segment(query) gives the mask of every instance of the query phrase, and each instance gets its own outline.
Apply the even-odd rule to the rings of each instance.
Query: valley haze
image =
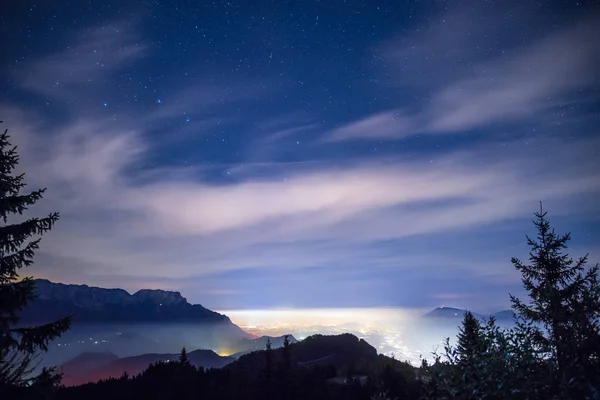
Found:
[[[125,365],[131,357],[145,355],[141,360],[168,360],[184,346],[188,351],[213,350],[216,357],[239,356],[249,351],[264,350],[268,336],[274,348],[283,346],[282,337],[288,335],[295,341],[317,334],[333,335],[351,333],[373,345],[378,352],[418,365],[422,358],[431,359],[431,353],[439,347],[445,338],[454,338],[465,310],[442,306],[436,309],[364,308],[235,310],[211,311],[199,305],[192,305],[178,292],[158,290],[140,290],[132,295],[121,289],[107,289],[82,285],[69,285],[38,279],[36,283],[38,297],[21,313],[24,324],[71,314],[74,318],[73,326],[60,338],[52,342],[49,350],[39,367],[57,365],[64,366],[86,354],[105,354],[113,356]],[[107,363],[103,371],[100,367],[88,376],[99,377],[122,369],[118,363]],[[68,382],[79,382],[84,377],[69,375]],[[130,373],[146,361],[137,361],[136,367],[130,366]],[[505,318],[498,318],[501,325],[510,322]]]

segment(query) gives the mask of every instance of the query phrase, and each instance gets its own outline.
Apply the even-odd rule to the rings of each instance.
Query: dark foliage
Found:
[[[468,365],[471,361],[477,357],[477,355],[484,351],[483,345],[481,338],[482,330],[479,322],[470,311],[467,311],[464,316],[462,326],[459,328],[457,348],[458,353],[460,356],[459,362],[464,365]]]
[[[108,399],[114,400],[123,399],[275,399],[370,399],[377,395],[383,395],[377,398],[415,399],[421,395],[421,383],[415,378],[414,369],[409,365],[386,357],[371,354],[365,358],[355,358],[353,363],[345,364],[318,363],[304,365],[296,361],[321,353],[315,347],[333,343],[338,339],[337,350],[342,350],[347,343],[352,343],[350,348],[345,349],[352,353],[357,351],[353,349],[358,343],[358,338],[351,342],[346,335],[333,337],[318,336],[308,341],[308,345],[293,348],[303,343],[290,344],[290,364],[286,366],[283,349],[259,351],[248,355],[246,360],[240,360],[225,368],[204,370],[185,363],[182,359],[174,362],[152,364],[146,371],[133,378],[126,376],[101,381],[97,383],[61,389],[54,399]],[[281,352],[279,362],[270,366],[271,374],[266,373],[269,363],[266,358],[277,351]],[[264,360],[260,368],[250,362]],[[311,354],[303,354],[305,350]]]
[[[186,368],[190,366],[191,366],[190,362],[188,358],[186,349],[183,347],[180,354],[179,361],[182,367]]]
[[[550,227],[545,212],[541,211],[536,216],[537,241],[527,238],[531,249],[529,266],[513,258],[512,263],[522,275],[523,284],[530,297],[528,304],[511,295],[516,324],[515,328],[502,331],[497,326],[493,317],[484,327],[470,314],[466,313],[459,335],[458,346],[451,346],[447,340],[443,355],[437,355],[434,365],[423,364],[421,371],[429,399],[600,399],[600,371],[599,367],[600,337],[599,321],[600,315],[600,290],[598,284],[598,265],[585,269],[587,255],[574,262],[564,251],[571,235],[558,236]]]
[[[179,361],[153,363],[141,374],[131,377],[126,374],[120,377],[74,387],[63,387],[52,393],[54,400],[84,399],[88,400],[105,399],[117,400],[122,399],[224,399],[347,399],[366,400],[374,398],[381,399],[416,399],[422,395],[422,383],[416,379],[413,366],[366,350],[372,347],[351,335],[327,336],[316,335],[302,342],[289,345],[290,364],[286,366],[283,348],[254,352],[224,368],[205,370],[186,363],[186,353],[182,350]],[[327,362],[303,363],[299,361],[322,356],[325,348],[339,352],[347,352],[347,356],[337,360],[332,358]],[[37,399],[38,392],[32,387],[19,392],[11,392],[20,399]],[[268,353],[273,356],[270,375],[265,372],[269,366]]]
[[[580,398],[600,396],[600,286],[598,282],[599,265],[586,269],[587,255],[574,261],[566,252],[567,244],[571,239],[570,234],[558,235],[551,227],[545,212],[541,209],[534,222],[537,232],[536,240],[527,237],[528,244],[531,248],[528,266],[514,257],[511,262],[521,274],[524,287],[529,294],[529,303],[525,302],[511,295],[511,300],[516,313],[535,325],[533,332],[534,343],[540,351],[546,354],[546,361],[554,367],[555,374],[552,385],[553,391],[567,398]]]
[[[36,218],[24,219],[20,217],[27,209],[41,199],[45,189],[38,190],[28,193],[21,193],[24,186],[24,175],[13,175],[19,160],[15,147],[11,146],[6,130],[0,137],[0,217],[4,224],[0,228],[0,384],[4,385],[17,386],[26,384],[34,367],[34,362],[40,353],[47,351],[49,341],[58,337],[69,328],[70,318],[64,318],[52,323],[30,327],[17,327],[20,320],[19,312],[35,298],[35,286],[32,277],[19,278],[19,270],[32,264],[35,251],[39,247],[40,238],[35,238],[51,230],[58,217],[58,213],[53,213],[44,218]],[[39,388],[59,380],[52,378],[52,371],[44,370],[41,376],[32,382]]]

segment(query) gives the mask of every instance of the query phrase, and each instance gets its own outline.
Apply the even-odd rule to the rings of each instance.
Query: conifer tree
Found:
[[[187,351],[186,351],[185,347],[183,347],[180,353],[179,360],[180,365],[183,367],[188,367],[191,365],[187,355]]]
[[[272,346],[270,338],[267,338],[265,356],[266,354],[266,374],[267,380],[271,380],[272,370]]]
[[[480,323],[474,315],[469,311],[467,311],[464,316],[462,324],[459,329],[457,337],[458,341],[457,342],[456,350],[459,356],[460,362],[465,363],[472,361],[477,357],[478,357],[483,350],[481,335],[482,335]]]
[[[58,213],[53,213],[44,218],[32,218],[25,220],[9,217],[22,214],[31,206],[41,199],[45,189],[22,193],[24,186],[24,175],[15,175],[14,170],[19,161],[16,147],[11,146],[9,134],[6,130],[0,136],[0,302],[0,385],[24,385],[34,367],[32,363],[39,354],[48,350],[49,342],[58,337],[69,328],[71,318],[65,318],[58,321],[35,327],[19,327],[19,311],[35,298],[35,281],[30,277],[19,278],[19,270],[32,264],[35,250],[39,247],[40,238],[35,238],[49,231],[59,217]]]
[[[287,335],[284,336],[283,345],[283,357],[284,367],[287,369],[291,368],[291,345]]]
[[[546,213],[541,206],[540,211],[535,214],[536,240],[527,237],[528,244],[531,248],[528,265],[513,257],[512,263],[522,275],[522,282],[530,297],[530,302],[524,302],[511,294],[511,301],[515,312],[526,321],[536,324],[534,338],[539,350],[546,354],[547,360],[555,366],[556,391],[567,397],[600,396],[599,380],[600,376],[600,286],[598,282],[598,265],[586,269],[588,255],[574,261],[565,250],[570,239],[570,234],[558,235],[551,227],[546,217]]]

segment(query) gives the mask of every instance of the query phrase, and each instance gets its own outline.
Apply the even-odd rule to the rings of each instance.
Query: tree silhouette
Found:
[[[272,346],[270,338],[267,338],[265,355],[266,359],[266,376],[267,380],[270,380],[272,376]]]
[[[53,213],[44,218],[31,218],[23,221],[22,218],[11,218],[12,224],[8,224],[9,218],[15,214],[22,215],[28,208],[42,198],[45,189],[37,190],[26,194],[20,193],[25,186],[23,174],[14,176],[14,170],[19,161],[16,147],[12,147],[6,130],[0,136],[0,217],[4,224],[0,229],[0,384],[21,385],[25,383],[33,369],[32,363],[39,354],[48,350],[48,342],[58,337],[70,327],[70,318],[65,318],[58,321],[35,327],[17,328],[19,320],[18,312],[35,298],[35,283],[31,277],[19,278],[19,270],[32,264],[34,252],[38,249],[40,238],[32,240],[35,236],[42,235],[50,230],[59,217],[58,213]]]
[[[521,274],[524,287],[529,294],[530,299],[527,303],[511,295],[516,324],[513,328],[501,330],[496,324],[493,317],[483,326],[469,312],[465,315],[456,346],[451,346],[447,339],[442,356],[435,354],[436,362],[431,366],[425,363],[421,370],[427,381],[428,398],[445,399],[503,398],[520,399],[544,398],[563,399],[600,399],[600,288],[598,284],[598,265],[586,269],[587,255],[574,262],[565,251],[570,234],[559,236],[551,228],[544,211],[540,209],[534,222],[537,230],[536,240],[526,237],[531,248],[529,266],[514,257],[511,262]]]
[[[467,311],[464,316],[462,324],[459,329],[457,337],[458,340],[456,348],[460,358],[458,359],[463,363],[467,363],[475,359],[483,351],[483,347],[481,337],[481,325],[475,316],[469,311]]]
[[[287,335],[284,336],[283,345],[283,358],[284,368],[288,369],[291,368],[291,345]]]
[[[512,259],[513,266],[522,274],[522,282],[531,300],[527,303],[512,295],[510,296],[514,311],[526,321],[540,325],[534,328],[534,337],[540,351],[548,353],[548,361],[556,365],[556,391],[567,397],[577,397],[595,394],[600,396],[600,328],[599,324],[600,312],[600,286],[598,282],[598,264],[586,270],[587,255],[574,261],[565,250],[571,238],[569,233],[561,236],[556,233],[546,218],[547,214],[540,205],[540,211],[535,214],[536,240],[526,237],[531,250],[529,257],[530,264],[526,265],[516,258]]]
[[[191,366],[190,362],[188,358],[186,349],[183,347],[180,353],[179,360],[180,365],[183,367],[187,367]]]

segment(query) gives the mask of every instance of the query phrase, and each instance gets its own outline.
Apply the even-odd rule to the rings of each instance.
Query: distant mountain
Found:
[[[44,279],[35,280],[37,298],[20,312],[20,325],[41,324],[70,315],[74,315],[72,327],[60,337],[51,343],[39,367],[60,365],[82,353],[109,352],[121,358],[150,353],[169,353],[182,347],[219,350],[230,349],[242,339],[254,337],[236,325],[226,316],[197,305],[192,305],[178,292],[159,290],[141,290],[132,295],[122,289],[109,289],[79,285],[54,283]]]
[[[63,364],[59,369],[63,374],[63,379],[62,383],[68,386],[73,386],[96,381],[112,377],[120,377],[126,372],[131,376],[143,372],[150,364],[158,362],[169,362],[179,360],[179,354],[144,354],[137,356],[120,358],[113,354],[109,353],[84,353]],[[188,358],[191,364],[198,367],[209,368],[221,368],[235,360],[233,357],[220,356],[211,350],[196,350],[188,353]]]
[[[513,321],[515,316],[514,312],[511,310],[504,310],[493,314],[492,315],[496,320],[500,322],[504,322]]]
[[[462,320],[464,315],[467,310],[449,307],[439,307],[424,315],[425,318],[429,318],[448,319],[453,320],[458,319]]]
[[[455,320],[462,320],[466,311],[468,310],[449,307],[439,307],[424,315],[425,318],[454,321]],[[484,315],[473,312],[472,313],[475,317],[481,320],[488,320],[492,316],[499,322],[512,322],[514,319],[514,314],[512,310],[504,310],[496,313]]]
[[[321,364],[331,365],[337,367],[371,362],[375,363],[379,358],[376,349],[365,341],[349,333],[338,335],[314,335],[291,345],[290,352],[293,366],[300,367]],[[265,350],[248,353],[242,356],[236,361],[225,367],[233,371],[249,374],[256,374],[264,369],[266,365]],[[283,348],[272,350],[272,361],[274,365],[283,362]]]
[[[99,368],[119,360],[119,357],[112,353],[108,352],[85,352],[68,361],[62,365],[59,370],[64,374],[62,382],[68,385],[73,378],[79,376],[81,377],[86,375]]]
[[[36,322],[53,320],[69,315],[74,315],[74,322],[93,322],[97,323],[120,322],[186,322],[219,323],[232,324],[228,317],[205,308],[200,305],[192,305],[178,292],[159,290],[141,290],[132,295],[122,289],[109,289],[79,285],[56,283],[43,279],[36,279],[35,283],[38,297],[22,311],[21,318],[24,322]]]
[[[254,351],[265,350],[268,339],[271,341],[271,348],[275,349],[283,347],[284,339],[285,335],[277,337],[263,336],[256,338],[244,338],[239,341],[234,345],[235,353],[230,355],[231,357],[238,358],[243,355]],[[297,343],[298,341],[291,335],[287,335],[290,343]]]

